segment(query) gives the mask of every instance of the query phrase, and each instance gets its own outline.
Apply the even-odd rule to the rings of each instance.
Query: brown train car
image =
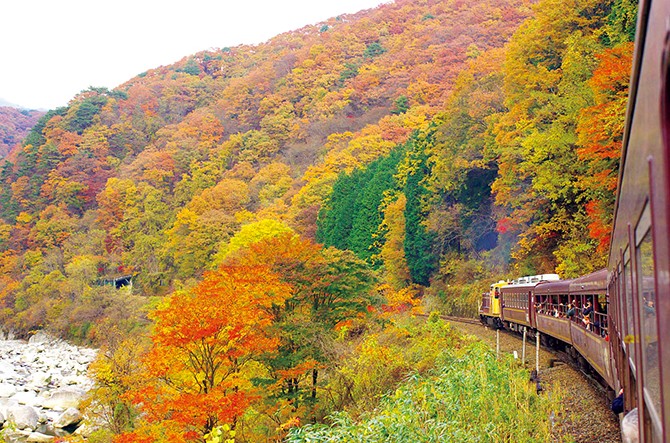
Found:
[[[607,307],[607,283],[608,271],[605,269],[576,279],[540,283],[534,288],[536,317],[536,327],[542,333],[571,346],[602,378],[613,390],[616,386],[615,367],[612,363],[609,345]]]
[[[542,333],[555,338],[565,343],[571,344],[572,341],[571,336],[570,320],[567,315],[570,301],[569,290],[570,284],[573,280],[562,280],[551,282],[543,282],[537,285],[535,289],[536,309],[537,314],[536,319],[537,329]]]
[[[608,301],[607,293],[608,271],[604,269],[572,280],[569,285],[569,295],[571,299],[576,301],[581,311],[572,317],[570,323],[572,345],[589,363],[607,383],[611,388],[616,388],[616,366],[612,362],[609,341]],[[587,306],[590,306],[590,313],[585,316],[584,311]]]
[[[540,283],[544,281],[556,281],[560,279],[557,274],[540,274],[542,275],[527,276],[521,278],[499,288],[502,300],[501,315],[501,319],[508,328],[513,329],[520,330],[520,326],[536,328],[535,313],[535,305],[534,288]]]
[[[535,283],[532,284],[526,283],[516,284],[503,286],[500,290],[502,298],[501,320],[507,324],[510,329],[515,329],[517,324],[528,327],[532,327],[531,318],[532,311],[529,307],[533,305],[532,293]]]
[[[670,413],[666,400],[670,401],[670,324],[670,181],[670,0],[641,0],[639,6],[638,25],[621,161],[608,268],[610,273],[609,292],[611,301],[610,336],[611,349],[617,363],[618,382],[624,389],[625,409],[637,408],[639,419],[639,437],[642,442],[664,442],[670,440]]]

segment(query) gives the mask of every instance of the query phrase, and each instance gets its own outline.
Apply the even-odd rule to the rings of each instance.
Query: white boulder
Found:
[[[46,398],[42,401],[42,407],[55,410],[65,410],[69,408],[77,408],[84,396],[84,392],[74,387],[64,387],[55,390],[47,394]]]
[[[18,402],[14,400],[6,398],[0,398],[0,413],[7,419],[9,415],[9,409],[20,405]]]
[[[61,341],[51,336],[45,332],[40,330],[35,333],[28,341],[29,344],[35,344],[35,345],[47,343],[50,344],[55,344]]]
[[[0,398],[8,398],[14,395],[17,391],[16,387],[10,384],[4,383],[0,383]]]
[[[11,398],[20,404],[32,406],[38,406],[41,404],[41,400],[40,400],[35,392],[31,390],[26,391],[20,391],[15,393]]]
[[[37,432],[33,432],[28,435],[26,442],[31,443],[44,443],[53,441],[55,437],[44,434]]]
[[[53,426],[56,428],[64,428],[68,426],[77,424],[82,421],[83,417],[81,413],[78,409],[74,408],[69,408],[54,422]]]
[[[39,424],[39,416],[33,407],[25,405],[19,405],[9,409],[8,414],[8,421],[16,426],[17,429],[26,429],[35,430]]]

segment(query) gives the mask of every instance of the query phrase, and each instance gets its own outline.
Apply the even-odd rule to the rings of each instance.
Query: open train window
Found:
[[[647,204],[635,230],[637,272],[638,302],[641,335],[640,340],[642,370],[644,385],[645,404],[655,426],[660,429],[661,400],[660,395],[661,389],[659,367],[658,337],[655,284],[655,265],[654,261],[650,210]]]

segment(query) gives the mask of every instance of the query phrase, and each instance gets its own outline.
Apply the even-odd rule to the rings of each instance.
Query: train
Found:
[[[561,281],[555,273],[524,277],[512,282],[498,281],[482,296],[480,314],[483,321],[492,325],[514,329],[527,328],[562,346],[578,360],[588,364],[615,393],[624,390],[624,410],[637,412],[637,438],[643,442],[670,442],[670,299],[670,0],[640,0],[630,86],[607,268],[573,279]]]
[[[606,268],[575,279],[561,280],[557,274],[547,274],[528,276],[511,281],[500,281],[491,285],[490,290],[482,295],[479,311],[480,319],[490,326],[521,332],[525,329],[533,334],[539,331],[545,345],[559,348],[565,351],[586,370],[590,369],[613,392],[621,388],[617,383],[617,371],[610,348],[610,337],[608,277],[609,273]]]

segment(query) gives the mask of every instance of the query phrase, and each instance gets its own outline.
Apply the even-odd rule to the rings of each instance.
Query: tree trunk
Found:
[[[311,395],[312,399],[316,399],[317,391],[317,390],[318,371],[315,367],[312,371],[312,390]]]

